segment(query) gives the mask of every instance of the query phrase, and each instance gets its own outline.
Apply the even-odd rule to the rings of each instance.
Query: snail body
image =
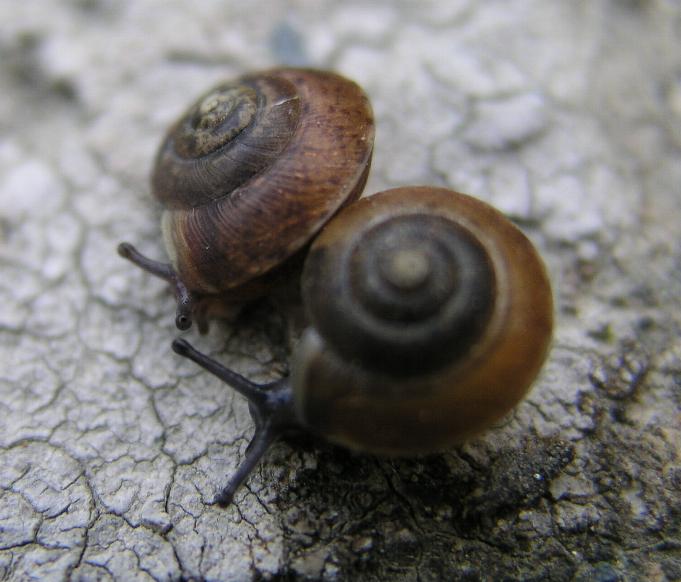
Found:
[[[475,198],[440,188],[411,187],[394,189],[359,200],[343,209],[323,230],[312,245],[305,262],[301,286],[308,324],[293,352],[290,377],[263,387],[253,384],[197,352],[184,340],[175,341],[172,348],[208,369],[249,398],[257,432],[245,460],[217,501],[226,504],[272,441],[290,430],[311,431],[334,443],[365,452],[395,455],[435,452],[462,441],[492,425],[520,401],[536,377],[547,354],[552,328],[552,294],[543,263],[529,240],[499,212]]]
[[[210,302],[240,302],[265,292],[278,268],[303,248],[340,208],[359,197],[367,179],[373,147],[374,126],[371,105],[358,85],[334,73],[302,69],[274,69],[221,84],[199,98],[168,132],[158,152],[152,179],[152,192],[164,207],[161,221],[165,246],[171,263],[158,263],[140,255],[129,243],[119,245],[120,254],[172,284],[178,299],[177,325],[181,330],[190,327],[193,315],[204,315]]]

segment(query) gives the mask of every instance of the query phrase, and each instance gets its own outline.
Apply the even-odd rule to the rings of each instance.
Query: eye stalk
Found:
[[[139,253],[135,247],[129,243],[119,243],[117,250],[120,256],[130,261],[142,269],[168,282],[175,295],[177,302],[176,318],[175,322],[177,328],[184,331],[190,328],[192,324],[192,314],[195,302],[194,298],[183,282],[178,276],[171,264],[152,260]]]

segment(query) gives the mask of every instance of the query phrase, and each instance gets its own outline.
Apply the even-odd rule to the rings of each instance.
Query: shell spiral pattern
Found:
[[[522,398],[541,367],[548,349],[552,327],[552,300],[549,282],[541,260],[527,238],[499,212],[477,199],[440,188],[413,187],[390,190],[361,200],[342,211],[317,238],[306,260],[302,288],[311,323],[301,340],[292,369],[292,381],[298,414],[312,429],[345,446],[379,453],[402,454],[439,450],[484,429],[505,414]]]
[[[159,151],[152,181],[154,194],[165,206],[162,222],[165,240],[172,264],[189,288],[204,294],[214,294],[237,287],[275,267],[302,247],[338,209],[360,195],[369,170],[374,130],[371,108],[365,95],[356,84],[332,73],[308,70],[282,69],[242,78],[235,82],[220,85],[201,97],[171,129]]]

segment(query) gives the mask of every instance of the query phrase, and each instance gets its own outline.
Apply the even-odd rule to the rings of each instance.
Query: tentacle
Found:
[[[185,340],[181,339],[175,339],[172,344],[172,348],[176,353],[193,361],[226,383],[236,391],[244,396],[254,405],[260,408],[266,397],[264,386],[252,382],[197,350]]]
[[[230,505],[237,490],[255,468],[264,455],[270,447],[279,437],[279,431],[269,424],[264,427],[256,428],[256,431],[246,451],[244,459],[237,469],[235,473],[230,477],[227,485],[215,498],[212,502],[223,507]]]
[[[124,242],[119,244],[117,249],[120,256],[132,262],[144,270],[170,283],[176,276],[176,272],[170,263],[164,263],[150,259],[142,254],[130,243]]]
[[[175,352],[191,360],[225,382],[236,391],[248,399],[250,412],[256,426],[253,438],[246,451],[244,459],[234,475],[230,479],[226,487],[216,496],[215,503],[222,506],[230,505],[236,491],[249,475],[272,444],[280,437],[287,433],[303,429],[294,412],[292,391],[288,378],[262,385],[254,383],[198,351],[185,340],[177,339],[172,342],[172,347]]]
[[[195,296],[188,289],[170,263],[165,263],[153,260],[141,254],[134,246],[129,243],[123,242],[118,245],[118,252],[121,257],[125,258],[144,270],[168,282],[173,290],[177,300],[176,323],[178,329],[185,330],[192,326],[192,313],[196,300]]]

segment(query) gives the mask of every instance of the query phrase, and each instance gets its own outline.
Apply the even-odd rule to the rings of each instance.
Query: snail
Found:
[[[374,127],[372,111],[366,95],[354,82],[330,72],[302,69],[274,69],[221,84],[199,98],[168,132],[158,152],[152,178],[152,192],[164,207],[161,220],[163,236],[170,263],[157,262],[142,255],[130,243],[120,243],[118,254],[169,283],[177,298],[176,326],[187,330],[195,318],[204,331],[207,316],[220,312],[224,305],[237,304],[263,294],[276,278],[278,268],[302,249],[341,207],[359,197],[367,180],[373,147]]]
[[[256,430],[242,463],[215,501],[223,506],[230,503],[236,490],[250,473],[273,441],[292,431],[309,431],[350,449],[378,454],[405,455],[439,451],[468,439],[499,420],[521,400],[538,373],[547,354],[552,331],[553,305],[549,280],[539,255],[523,233],[494,208],[472,197],[441,188],[409,187],[385,191],[349,204],[327,224],[310,248],[303,270],[301,287],[308,323],[293,351],[290,376],[266,385],[256,385],[194,349],[186,340],[174,340],[172,349],[210,371],[248,399]]]

